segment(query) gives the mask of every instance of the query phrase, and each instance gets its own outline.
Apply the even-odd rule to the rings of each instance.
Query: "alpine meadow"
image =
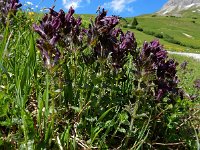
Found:
[[[170,54],[171,51],[200,53],[200,13],[191,13],[194,9],[182,10],[173,15],[169,12],[163,15],[158,13],[125,18],[115,15],[109,16],[106,9],[100,7],[94,15],[86,14],[75,14],[75,9],[71,6],[67,12],[61,9],[57,11],[54,6],[48,8],[46,12],[36,12],[29,9],[23,9],[23,4],[18,0],[0,0],[0,149],[5,150],[89,150],[97,149],[108,150],[141,150],[156,149],[165,150],[178,149],[182,150],[193,149],[200,150],[200,64],[199,60],[180,55]]]

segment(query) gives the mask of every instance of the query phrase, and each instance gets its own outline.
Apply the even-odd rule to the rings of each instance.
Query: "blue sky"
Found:
[[[108,9],[109,15],[118,15],[124,17],[128,17],[135,16],[143,14],[152,13],[158,11],[163,5],[163,4],[167,2],[167,0],[56,0],[56,2],[53,1],[55,0],[20,0],[21,3],[26,5],[26,7],[30,7],[36,10],[37,9],[38,10],[41,8],[47,7],[51,7],[52,5],[56,5],[56,10],[63,9],[64,9],[66,12],[71,5],[74,7],[77,14],[95,14],[96,11],[99,5],[100,6],[106,8],[107,11]]]

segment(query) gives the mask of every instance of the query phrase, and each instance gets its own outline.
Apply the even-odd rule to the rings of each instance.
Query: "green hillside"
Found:
[[[187,11],[183,13],[183,17],[167,16],[158,16],[154,14],[152,15],[144,15],[136,17],[138,22],[138,24],[136,27],[132,27],[131,22],[132,24],[133,18],[126,18],[127,23],[125,21],[122,23],[126,30],[133,30],[135,33],[138,39],[142,41],[144,40],[148,40],[154,38],[159,38],[160,40],[165,46],[168,49],[176,51],[181,51],[194,52],[199,53],[200,51],[200,45],[199,47],[200,39],[200,16],[197,12],[195,17],[193,14],[192,16],[191,11]],[[141,31],[136,31],[136,30],[140,30]]]
[[[189,48],[179,45],[168,42],[162,39],[159,39],[159,40],[161,44],[163,44],[165,49],[172,51],[185,52],[191,52],[200,53],[200,51],[197,51],[199,50]],[[128,29],[129,30],[133,32],[134,32],[136,39],[137,39],[138,45],[142,45],[144,41],[148,41],[149,42],[155,39],[158,39],[158,38],[152,35],[149,35],[139,31],[135,29]],[[124,28],[124,31],[127,30],[127,28]]]

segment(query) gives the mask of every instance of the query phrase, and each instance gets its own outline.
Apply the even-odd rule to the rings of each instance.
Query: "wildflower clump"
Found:
[[[143,46],[138,59],[139,63],[138,64],[138,72],[139,78],[141,78],[145,81],[146,79],[146,83],[144,82],[149,89],[151,91],[154,95],[156,100],[159,101],[161,100],[166,96],[172,95],[170,97],[174,94],[175,95],[179,94],[178,93],[178,87],[177,89],[178,83],[178,78],[176,74],[177,70],[176,71],[176,66],[178,65],[175,61],[171,59],[167,60],[167,51],[163,49],[163,46],[156,40],[153,41],[149,43],[148,42],[144,42]],[[148,86],[153,86],[153,92],[152,89]]]
[[[39,34],[41,38],[37,40],[37,46],[41,53],[43,60],[45,64],[48,68],[53,67],[58,61],[62,54],[58,47],[62,47],[64,51],[83,50],[88,47],[91,51],[92,55],[90,57],[82,55],[85,61],[86,61],[92,58],[93,62],[99,59],[108,59],[109,56],[111,56],[111,65],[116,69],[122,68],[127,61],[128,53],[135,57],[134,63],[136,67],[136,78],[135,82],[136,84],[140,82],[145,85],[145,88],[150,95],[154,94],[153,95],[158,102],[165,97],[171,95],[176,95],[178,92],[177,83],[178,85],[178,78],[176,74],[176,69],[177,63],[171,59],[167,60],[167,51],[163,49],[163,46],[156,40],[149,43],[148,42],[144,42],[141,52],[138,53],[137,44],[136,40],[133,33],[129,31],[125,33],[120,29],[116,27],[119,22],[120,17],[116,16],[107,16],[107,11],[103,10],[99,11],[94,21],[91,19],[89,24],[88,29],[81,28],[81,18],[75,19],[73,16],[75,10],[71,7],[67,14],[61,9],[58,13],[52,8],[49,9],[49,14],[45,14],[45,15],[39,25],[33,24],[33,29]],[[87,46],[83,46],[85,38],[86,40]],[[81,45],[81,50],[77,47]]]
[[[119,16],[106,16],[107,12],[103,9],[96,17],[93,23],[92,19],[88,29],[81,29],[81,24],[82,22],[80,17],[76,19],[73,17],[74,9],[70,8],[67,14],[61,9],[58,13],[52,8],[50,8],[49,14],[45,14],[45,15],[39,25],[33,24],[33,29],[40,35],[41,39],[37,40],[37,46],[40,50],[44,61],[46,66],[54,66],[60,57],[61,53],[58,49],[58,45],[63,48],[67,51],[72,51],[78,49],[77,47],[69,47],[73,45],[79,45],[77,46],[83,45],[83,40],[87,38],[87,45],[91,48],[92,54],[93,59],[95,60],[99,58],[107,58],[111,53],[112,59],[112,64],[115,68],[119,68],[123,66],[126,61],[125,59],[129,52],[133,52],[136,48],[137,44],[135,39],[134,34],[129,31],[127,33],[123,33],[121,29],[114,29],[119,22]],[[88,46],[81,47],[82,50]]]
[[[40,25],[33,24],[33,30],[39,34],[41,38],[37,40],[37,46],[40,50],[43,60],[45,64],[48,68],[54,66],[58,61],[61,55],[60,51],[58,48],[58,43],[61,43],[60,46],[64,47],[69,50],[67,47],[69,47],[71,42],[75,43],[79,43],[81,41],[80,36],[80,32],[81,18],[76,19],[73,17],[74,11],[75,10],[71,7],[68,12],[69,13],[65,13],[62,9],[58,12],[54,11],[53,8],[48,9],[50,10],[49,14],[45,14],[45,15],[40,23]]]
[[[136,40],[133,33],[129,31],[126,32],[128,33],[123,33],[121,29],[117,28],[115,28],[119,22],[120,17],[116,16],[107,16],[107,12],[103,8],[101,12],[100,10],[99,13],[95,19],[94,23],[91,19],[91,23],[87,32],[87,39],[88,43],[92,50],[94,58],[96,59],[101,58],[107,58],[110,53],[112,57],[112,63],[113,67],[118,68],[122,68],[126,61],[126,57],[128,53],[132,53],[135,51],[137,44],[136,45]]]

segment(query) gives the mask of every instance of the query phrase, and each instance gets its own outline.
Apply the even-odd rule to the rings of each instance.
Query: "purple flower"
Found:
[[[157,52],[155,53],[157,54],[155,54],[158,60],[161,60],[167,58],[167,52],[165,50],[161,50]]]
[[[56,29],[57,30],[60,28],[61,24],[61,22],[59,18],[56,18],[52,20],[52,27]]]
[[[37,24],[33,24],[33,27],[34,31],[38,33],[43,39],[47,39],[47,36],[41,27],[36,25]]]
[[[58,41],[60,37],[60,35],[58,34],[57,34],[53,35],[54,36],[50,39],[49,43],[52,45],[55,45]]]
[[[37,47],[39,48],[42,58],[44,62],[45,66],[47,66],[47,68],[49,68],[55,65],[59,60],[61,54],[58,49],[54,46],[43,40],[37,40]]]
[[[65,22],[72,23],[73,23],[74,19],[74,17],[72,16],[74,13],[75,12],[73,8],[71,6],[68,12],[65,16]]]
[[[55,17],[59,16],[58,15],[58,11],[57,13],[54,9],[55,6],[51,7],[53,8],[49,8],[50,11],[49,14]]]
[[[185,60],[180,66],[181,69],[185,70],[188,64],[187,60],[186,62]]]
[[[115,37],[118,37],[120,33],[121,35],[122,31],[119,27],[118,29],[116,29],[112,30],[112,31],[111,35]]]
[[[124,34],[121,29],[115,29],[116,26],[119,22],[119,17],[117,16],[106,16],[107,14],[107,10],[106,12],[103,8],[96,17],[94,23],[91,19],[91,24],[89,25],[89,29],[87,32],[87,39],[88,43],[92,49],[94,54],[92,55],[96,57],[96,59],[101,58],[107,58],[110,53],[112,57],[112,63],[114,67],[115,68],[119,68],[123,67],[123,66],[126,61],[126,56],[127,56],[129,52],[134,52],[136,48],[136,41],[134,35],[134,34],[129,31],[128,32]]]
[[[162,89],[159,89],[156,96],[156,100],[158,101],[162,98],[164,93]]]
[[[16,12],[18,8],[19,8],[23,5],[20,3],[19,4],[19,0],[7,0],[7,2],[3,1],[1,1],[2,4],[3,2],[5,6],[4,9],[5,10],[9,12],[10,11]]]
[[[146,78],[150,81],[146,82],[152,83],[152,81],[155,85],[154,94],[155,92],[155,99],[160,101],[162,99],[167,95],[173,94],[177,94],[178,90],[177,85],[179,81],[177,76],[176,73],[176,66],[178,65],[175,61],[171,59],[167,60],[167,54],[166,50],[164,50],[162,45],[159,44],[159,41],[156,40],[149,43],[145,42],[144,43],[141,53],[140,53],[138,66],[139,70],[143,70],[146,72],[139,75],[141,76],[142,74],[147,76],[151,75],[155,75],[152,79],[148,77]]]
[[[120,49],[135,49],[136,47],[136,41],[133,33],[129,31],[126,31],[128,32],[124,35],[125,34],[121,34],[120,38],[120,42],[121,42],[119,46]]]
[[[145,41],[143,45],[142,51],[140,55],[140,62],[145,62],[147,63],[142,63],[146,65],[145,68],[148,70],[156,69],[158,66],[158,64],[165,60],[167,58],[167,54],[166,50],[164,50],[162,45],[159,44],[159,41],[155,40],[156,41],[153,41],[149,43]]]
[[[80,33],[81,31],[80,27],[81,23],[81,18],[76,19],[73,17],[74,11],[75,10],[71,7],[66,15],[62,9],[58,12],[55,11],[53,6],[52,8],[49,8],[49,14],[45,14],[39,25],[33,24],[33,28],[35,32],[37,32],[40,36],[42,38],[37,41],[37,46],[40,50],[43,60],[46,66],[53,66],[59,61],[61,54],[57,46],[59,45],[65,49],[70,49],[69,47],[69,43],[72,42],[75,44],[79,44],[81,41],[83,35]],[[58,44],[61,43],[63,44]]]

